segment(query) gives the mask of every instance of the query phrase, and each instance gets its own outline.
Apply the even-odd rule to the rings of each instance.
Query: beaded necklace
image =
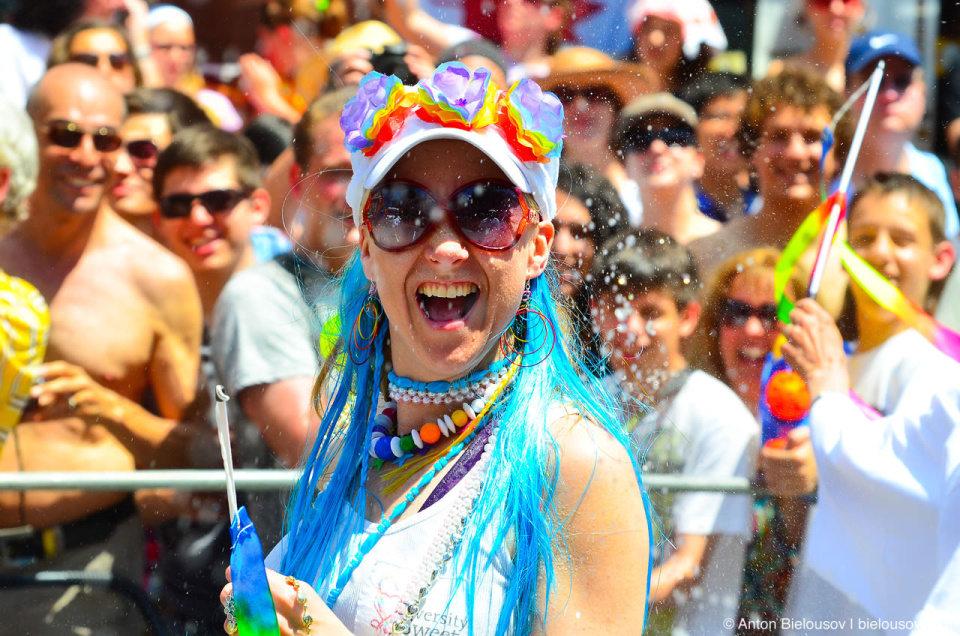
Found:
[[[466,434],[460,441],[452,446],[445,455],[436,461],[432,468],[428,470],[397,505],[377,525],[374,531],[362,541],[357,552],[350,560],[337,578],[334,586],[327,595],[327,607],[333,607],[355,570],[384,534],[420,493],[447,464],[460,453],[463,449],[474,437],[490,411],[492,406],[516,373],[517,367],[512,366],[510,372],[492,392],[490,399],[461,435]]]
[[[379,471],[385,462],[397,460],[400,467],[418,451],[422,456],[443,437],[449,437],[456,434],[458,429],[463,429],[481,413],[497,385],[486,390],[484,397],[478,398],[470,403],[463,403],[462,408],[437,419],[436,423],[430,422],[402,437],[394,435],[396,428],[396,402],[388,402],[383,410],[374,418],[369,449],[369,453],[374,460],[373,464]]]
[[[390,397],[395,400],[414,403],[437,404],[457,404],[483,394],[498,384],[506,375],[513,362],[513,357],[504,357],[487,368],[470,374],[454,382],[436,381],[425,383],[400,376],[391,370],[388,375]]]

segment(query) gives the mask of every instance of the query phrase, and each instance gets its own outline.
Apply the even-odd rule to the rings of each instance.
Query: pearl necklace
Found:
[[[493,363],[490,367],[470,374],[454,382],[436,381],[425,383],[400,376],[391,370],[388,374],[388,388],[391,399],[404,402],[431,404],[457,404],[476,397],[495,387],[506,376],[513,361],[511,357],[505,357]]]
[[[400,466],[418,452],[423,456],[429,449],[443,438],[451,437],[470,424],[484,408],[500,382],[486,388],[483,396],[462,404],[460,409],[437,419],[436,423],[429,422],[401,437],[395,435],[397,406],[396,402],[388,402],[383,410],[372,421],[369,451],[370,456],[374,459],[374,466],[379,470],[384,463],[396,460]]]

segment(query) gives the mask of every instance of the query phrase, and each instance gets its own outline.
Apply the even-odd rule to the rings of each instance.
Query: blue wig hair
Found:
[[[454,562],[463,570],[455,576],[471,599],[497,551],[506,544],[511,547],[513,558],[502,610],[496,621],[496,634],[528,633],[544,621],[554,588],[554,546],[564,545],[563,523],[553,499],[559,480],[558,443],[551,433],[547,414],[558,404],[571,404],[586,420],[611,434],[630,451],[630,441],[622,423],[623,406],[603,387],[598,364],[577,343],[564,308],[558,303],[556,274],[551,267],[530,282],[529,308],[536,311],[518,317],[511,326],[521,342],[542,339],[546,327],[535,312],[539,312],[555,330],[556,344],[530,356],[541,362],[519,368],[501,406],[494,414],[498,425],[492,461]],[[363,533],[363,517],[350,510],[365,510],[371,428],[368,423],[376,415],[383,371],[386,318],[381,316],[377,334],[359,348],[351,333],[356,322],[362,335],[370,335],[374,323],[364,306],[369,297],[370,285],[355,254],[334,286],[339,296],[340,333],[337,350],[326,360],[315,395],[324,381],[334,383],[314,441],[303,461],[303,474],[291,498],[285,521],[286,536],[280,571],[321,587],[331,587],[344,563],[353,537]],[[540,607],[536,596],[541,575],[546,589],[546,604]],[[493,550],[481,549],[481,534],[493,534]],[[474,634],[472,604],[467,604],[469,631]],[[645,492],[643,496],[650,537],[650,508]],[[639,483],[640,475],[635,452],[630,453]]]

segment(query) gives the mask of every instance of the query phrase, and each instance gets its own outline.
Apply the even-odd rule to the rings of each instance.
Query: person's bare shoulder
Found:
[[[603,482],[613,480],[621,488],[629,487],[639,493],[639,485],[628,450],[610,433],[571,408],[565,415],[551,424],[551,431],[558,444],[560,476],[558,507],[563,511],[571,512],[596,480]]]
[[[115,245],[122,245],[123,257],[133,277],[133,281],[146,297],[156,304],[167,301],[169,294],[195,289],[194,276],[185,262],[166,248],[124,221],[118,218],[112,229],[111,242]]]

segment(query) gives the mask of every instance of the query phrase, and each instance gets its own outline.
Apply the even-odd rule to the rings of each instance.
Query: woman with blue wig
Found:
[[[315,394],[325,396],[321,422],[287,511],[285,538],[268,559],[268,575],[282,634],[639,634],[643,628],[649,583],[650,523],[636,461],[620,421],[621,408],[605,392],[579,343],[570,341],[570,322],[560,304],[550,260],[563,115],[558,99],[526,80],[505,91],[491,81],[489,72],[451,62],[412,88],[393,77],[370,72],[340,119],[354,170],[346,196],[361,234],[359,250],[339,278],[339,338],[320,373]]]

